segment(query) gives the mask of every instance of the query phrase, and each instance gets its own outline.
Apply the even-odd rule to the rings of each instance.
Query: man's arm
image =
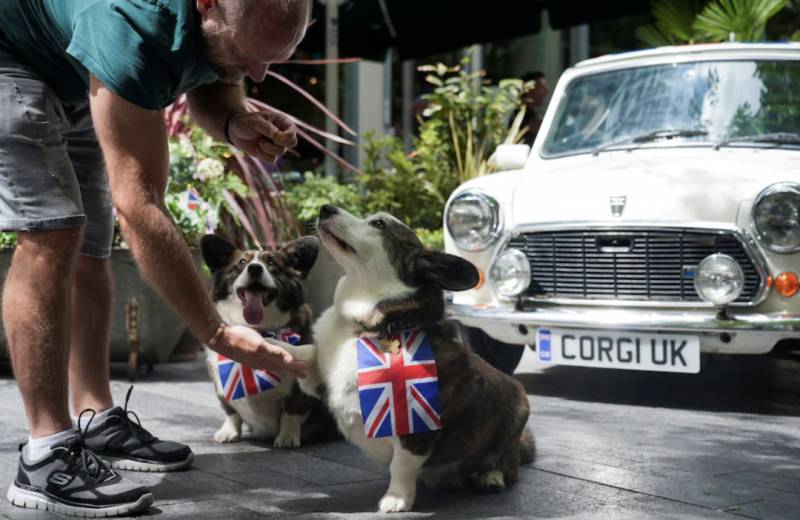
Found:
[[[295,126],[289,119],[282,115],[272,112],[248,110],[242,85],[219,81],[212,84],[201,86],[186,94],[192,119],[214,138],[224,142],[228,140],[224,133],[224,129],[227,122],[229,142],[247,154],[267,162],[273,162],[288,149],[293,148],[297,143]]]
[[[195,336],[203,342],[214,336],[222,321],[205,289],[183,238],[171,219],[163,201],[168,172],[168,152],[166,132],[161,112],[142,109],[132,104],[110,91],[92,75],[90,87],[90,102],[94,126],[106,163],[112,197],[120,224],[141,272],[158,293],[177,310]],[[245,327],[228,327],[214,347],[217,351],[236,360],[258,368],[285,368],[296,370],[304,365],[292,361],[292,356],[282,349],[267,344],[257,332]]]

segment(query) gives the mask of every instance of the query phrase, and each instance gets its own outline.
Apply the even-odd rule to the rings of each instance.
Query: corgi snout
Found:
[[[248,265],[247,270],[248,273],[251,278],[260,278],[264,271],[263,265],[256,263],[252,263]]]
[[[319,215],[320,221],[331,217],[339,213],[339,208],[328,204],[324,204],[326,205],[321,206]]]

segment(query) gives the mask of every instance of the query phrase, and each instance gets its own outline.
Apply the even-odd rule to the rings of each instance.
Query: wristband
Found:
[[[215,347],[220,340],[223,336],[226,329],[228,325],[226,322],[222,321],[214,333],[205,343],[211,347]]]
[[[234,112],[227,116],[225,121],[223,129],[223,133],[225,138],[228,143],[235,146],[231,139],[229,133],[230,127],[230,123],[232,119],[235,115],[239,114],[239,112]]]

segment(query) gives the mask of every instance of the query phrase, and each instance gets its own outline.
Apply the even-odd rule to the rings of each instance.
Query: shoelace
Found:
[[[82,424],[84,414],[91,413],[91,415],[83,428],[78,428],[77,434],[79,450],[71,448],[70,453],[75,457],[77,451],[81,452],[79,457],[82,470],[90,476],[102,481],[106,473],[112,472],[101,459],[89,449],[85,443],[85,436],[89,429],[90,425],[96,414],[95,410],[88,408],[80,412],[78,419],[78,425]]]
[[[133,410],[128,410],[128,406],[131,394],[134,387],[131,385],[127,392],[125,402],[123,419],[125,424],[129,429],[134,437],[142,443],[152,443],[158,441],[158,438],[149,433],[147,430],[142,427],[141,422],[137,414]]]

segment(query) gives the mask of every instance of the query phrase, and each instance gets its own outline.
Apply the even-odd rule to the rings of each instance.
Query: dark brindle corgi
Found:
[[[345,436],[375,459],[390,466],[391,479],[388,490],[378,503],[381,512],[409,511],[413,506],[418,478],[431,487],[473,483],[484,489],[500,489],[516,481],[521,460],[533,460],[533,438],[526,426],[529,414],[528,399],[521,384],[487,364],[467,347],[454,339],[454,331],[445,323],[443,290],[466,290],[478,284],[479,275],[473,264],[455,256],[426,250],[410,228],[388,214],[377,214],[362,220],[338,208],[325,205],[321,209],[317,228],[323,244],[346,271],[336,289],[333,306],[325,311],[314,326],[316,345],[315,363],[311,375],[300,383],[303,390],[323,398]],[[358,386],[359,373],[357,351],[361,354],[365,337],[371,337],[371,344],[390,350],[398,348],[391,342],[399,331],[420,330],[427,334],[438,368],[441,430],[377,438],[366,435]],[[386,417],[373,406],[370,417]],[[393,402],[406,399],[394,393]],[[391,421],[398,421],[399,410]]]
[[[223,239],[214,235],[206,235],[201,242],[202,255],[213,275],[212,298],[219,313],[229,324],[248,325],[259,328],[266,337],[275,336],[286,341],[290,335],[297,341],[297,347],[287,347],[299,359],[309,358],[313,352],[311,330],[311,310],[305,299],[301,283],[315,262],[319,248],[319,241],[313,237],[300,238],[275,251],[241,251]],[[235,442],[241,439],[242,422],[248,424],[254,437],[261,439],[274,439],[274,447],[295,448],[300,446],[301,438],[320,437],[320,430],[336,430],[320,402],[300,391],[294,378],[287,373],[271,374],[268,380],[250,378],[250,387],[267,383],[275,386],[265,392],[241,397],[242,392],[247,393],[245,384],[237,385],[232,377],[223,384],[219,369],[219,355],[206,348],[209,371],[226,417],[225,421],[213,438],[220,443]]]

